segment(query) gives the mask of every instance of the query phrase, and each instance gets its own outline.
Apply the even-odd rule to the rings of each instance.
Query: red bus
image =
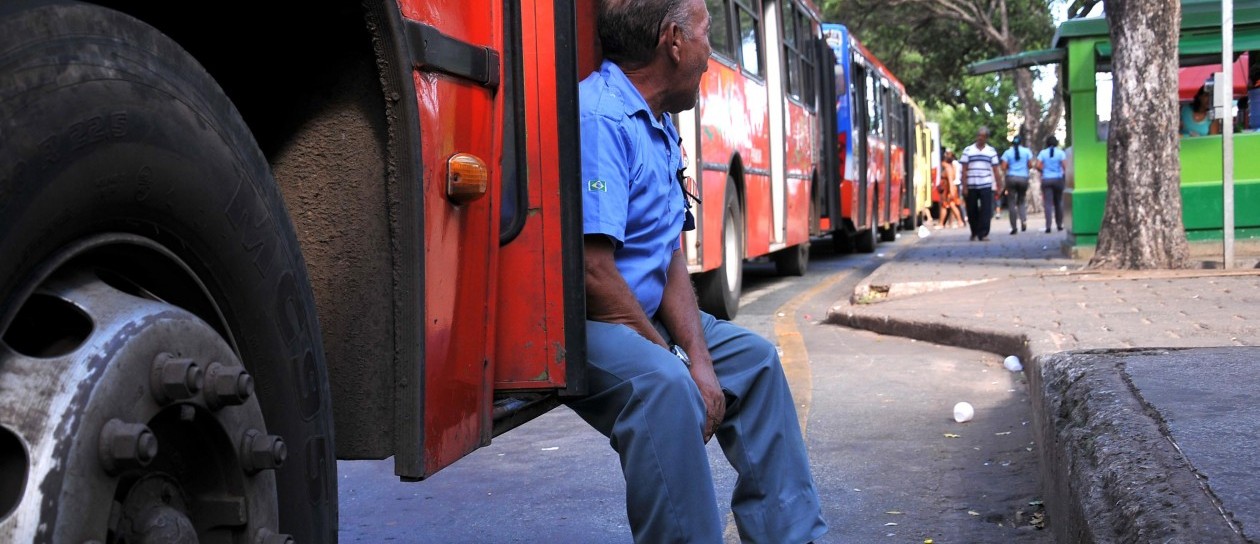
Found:
[[[400,478],[422,479],[582,389],[585,359],[580,170],[577,91],[579,30],[593,28],[591,0],[370,0],[362,2],[220,2],[189,15],[174,3],[103,0],[95,2],[8,2],[0,11],[0,324],[0,542],[137,542],[163,526],[194,528],[200,542],[335,542],[337,537],[337,459],[393,459]]]
[[[913,165],[916,126],[921,123],[900,81],[841,24],[825,24],[822,28],[833,55],[836,138],[834,147],[840,163],[819,195],[823,230],[831,231],[836,249],[846,251],[856,248],[859,252],[872,252],[879,241],[893,241],[898,227],[914,223],[918,204],[909,201],[915,196],[908,182]]]
[[[95,2],[8,2],[0,12],[0,394],[0,542],[137,541],[160,521],[194,528],[201,542],[331,542],[337,535],[336,459],[393,459],[398,477],[422,480],[504,432],[585,391],[585,329],[577,85],[598,61],[594,0],[368,0],[357,2],[220,2],[189,17],[178,3],[102,0]],[[698,109],[679,118],[699,198],[697,231],[684,240],[704,308],[724,318],[736,313],[743,258],[773,257],[784,273],[804,273],[810,236],[822,227],[818,172],[848,157],[820,151],[836,116],[818,113],[832,102],[818,71],[830,72],[815,5],[807,0],[710,0],[714,49]],[[867,81],[876,105],[891,104],[901,88],[889,77]],[[896,142],[863,127],[862,146],[897,151]],[[852,225],[885,225],[892,198],[862,192],[886,213]],[[128,512],[161,512],[148,526],[128,520]],[[895,171],[886,158],[869,164],[873,173]],[[891,194],[893,187],[872,173],[870,185]],[[225,28],[236,47],[221,47]]]
[[[701,202],[696,208],[697,230],[685,234],[684,245],[702,309],[720,318],[733,318],[738,309],[743,260],[764,257],[773,259],[780,274],[803,275],[808,265],[811,229],[811,197],[821,150],[821,133],[817,111],[820,29],[818,10],[811,0],[708,0],[711,22],[710,41],[713,53],[702,81],[698,108],[679,114],[676,120],[688,157],[687,173],[698,179],[694,192]]]

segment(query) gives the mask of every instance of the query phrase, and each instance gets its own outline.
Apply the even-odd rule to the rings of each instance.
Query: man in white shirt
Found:
[[[989,133],[988,127],[980,127],[977,133],[976,142],[964,149],[961,159],[963,170],[962,178],[964,199],[971,232],[971,240],[987,241],[993,212],[993,195],[1001,190],[1001,186],[996,167],[999,163],[999,156],[996,150],[987,144]]]

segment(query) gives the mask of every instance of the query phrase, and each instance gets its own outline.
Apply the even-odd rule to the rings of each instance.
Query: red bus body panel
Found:
[[[437,71],[413,70],[420,125],[423,196],[424,290],[424,324],[416,333],[423,342],[422,384],[398,383],[404,399],[398,403],[400,410],[420,406],[419,445],[399,445],[399,451],[420,451],[419,461],[398,459],[397,473],[412,477],[426,477],[491,441],[496,393],[528,391],[560,393],[567,385],[565,239],[561,221],[561,173],[558,164],[562,146],[557,83],[559,66],[557,45],[556,2],[548,0],[525,0],[519,4],[519,45],[507,42],[509,20],[502,1],[400,0],[404,19],[430,26],[450,38],[500,54],[498,85],[492,87]],[[447,198],[447,161],[454,153],[469,153],[483,160],[489,170],[489,194],[460,205]],[[525,202],[517,230],[501,241],[505,183],[525,186],[518,194]],[[521,75],[513,80],[513,56],[520,55]],[[516,149],[523,157],[505,161],[505,149]],[[516,119],[516,129],[507,134],[504,127],[509,115]],[[512,100],[526,112],[520,116],[506,106]]]
[[[696,111],[679,114],[695,120],[695,134],[686,134],[685,123],[680,128],[687,152],[694,155],[693,170],[688,171],[698,182],[702,203],[695,208],[698,228],[688,256],[692,273],[713,270],[722,264],[722,224],[728,179],[734,179],[740,198],[744,222],[744,257],[750,259],[760,257],[786,247],[808,242],[811,232],[811,193],[822,142],[816,112],[788,98],[776,99],[781,93],[769,87],[779,77],[751,74],[741,68],[739,62],[714,51],[701,83]],[[772,151],[772,126],[777,114],[772,114],[772,108],[782,110],[784,153],[777,163]],[[783,56],[782,43],[770,43],[762,26],[762,64],[772,55]],[[778,14],[784,0],[751,3],[761,11],[763,18]],[[803,6],[811,18],[811,34],[818,37],[817,8],[807,0],[796,4]],[[710,13],[727,8],[719,2],[710,4]]]
[[[901,141],[906,135],[897,136],[890,125],[892,108],[905,109],[902,99],[906,96],[904,87],[888,69],[855,38],[839,25],[826,25],[830,43],[837,56],[838,85],[845,85],[836,92],[844,102],[837,107],[843,111],[838,120],[837,141],[839,188],[839,218],[856,232],[879,228],[894,228],[896,222],[912,213],[902,203],[908,187],[905,160],[906,148]],[[866,100],[879,100],[883,105],[880,112],[883,134],[871,134],[866,125],[871,113]],[[866,141],[865,168],[862,172],[862,146],[858,145],[861,138]],[[837,233],[847,226],[833,222],[831,226]],[[909,122],[903,112],[902,125]],[[869,86],[866,77],[874,78]],[[858,74],[865,76],[859,81]],[[891,99],[885,97],[891,92]]]
[[[811,191],[819,152],[820,132],[817,115],[794,101],[787,101],[787,138],[785,167],[786,171],[786,230],[784,243],[789,246],[808,242],[810,237],[811,203]]]
[[[744,176],[745,256],[752,257],[766,253],[772,225],[769,171],[770,167],[768,95],[764,83],[743,74],[740,69],[715,58],[710,58],[708,72],[702,77],[698,109],[700,121],[699,149],[692,152],[703,170],[702,203],[698,208],[698,219],[704,227],[701,231],[701,269],[710,270],[720,265],[723,210],[728,173],[722,170],[734,166],[741,169]]]
[[[565,369],[564,322],[562,318],[563,284],[561,260],[558,187],[560,176],[555,158],[561,154],[558,138],[557,92],[548,83],[557,82],[555,57],[554,2],[522,2],[522,58],[525,71],[524,97],[527,111],[539,111],[540,115],[528,115],[521,131],[534,137],[527,138],[528,211],[521,234],[502,247],[498,277],[499,318],[494,339],[496,345],[495,388],[500,390],[545,389],[564,387]]]
[[[416,384],[408,390],[423,397],[423,474],[428,475],[458,459],[489,440],[492,385],[486,366],[493,360],[494,279],[498,256],[498,217],[491,205],[498,200],[496,190],[502,184],[501,171],[491,168],[490,195],[458,207],[446,197],[445,161],[456,152],[472,153],[489,165],[501,159],[501,131],[491,130],[502,117],[502,97],[471,82],[434,72],[414,71],[414,81],[420,113],[424,196],[424,244],[425,308],[423,366],[424,384]],[[493,30],[502,26],[501,2],[469,3],[458,0],[402,0],[403,17],[432,26],[457,39],[503,51],[502,34]]]

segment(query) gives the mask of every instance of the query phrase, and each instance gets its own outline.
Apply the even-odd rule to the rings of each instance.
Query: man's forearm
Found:
[[[710,359],[694,291],[681,250],[676,250],[672,256],[665,290],[658,316],[673,339],[689,356],[693,362],[709,363]]]
[[[668,347],[664,340],[653,326],[620,272],[616,267],[611,241],[597,237],[588,237],[584,245],[585,253],[585,273],[587,318],[594,321],[625,324],[647,339],[664,347]]]

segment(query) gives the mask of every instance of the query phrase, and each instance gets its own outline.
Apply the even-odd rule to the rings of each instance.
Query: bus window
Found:
[[[813,22],[805,11],[798,9],[797,14],[798,45],[801,52],[801,73],[803,77],[802,101],[812,110],[815,103],[817,82],[813,76],[816,72],[818,62],[816,58],[817,52],[814,46]]]
[[[813,21],[809,16],[808,12],[791,1],[785,1],[783,5],[782,28],[785,87],[787,95],[798,101],[810,110],[814,109],[816,80],[815,37],[813,33]]]
[[[881,84],[873,73],[868,73],[866,77],[866,97],[868,116],[868,134],[872,136],[879,136],[883,134],[884,130],[884,113],[883,102],[885,94]]]
[[[735,58],[732,44],[728,3],[724,0],[706,0],[711,19],[709,39],[712,51],[728,58]]]
[[[838,97],[846,96],[850,94],[849,85],[844,69],[844,67],[838,60],[834,66],[835,87]]]
[[[797,99],[801,99],[801,75],[798,60],[798,44],[795,26],[795,4],[790,1],[783,1],[782,6],[782,13],[781,18],[782,24],[781,33],[783,45],[783,69],[785,82],[784,86],[787,96]]]
[[[756,10],[748,4],[756,3],[756,0],[736,0],[736,13],[740,42],[740,60],[744,70],[753,75],[761,76],[761,43],[759,19]]]
[[[902,127],[902,118],[900,104],[900,99],[895,90],[886,87],[885,92],[885,100],[884,104],[888,112],[888,122],[887,132],[889,136],[889,142],[895,145],[904,146],[905,142]]]

